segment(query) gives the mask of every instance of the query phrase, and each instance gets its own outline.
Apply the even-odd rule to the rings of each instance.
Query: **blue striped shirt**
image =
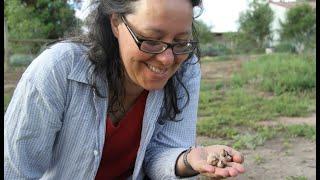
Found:
[[[98,169],[105,138],[106,119],[108,103],[108,98],[99,98],[90,86],[90,74],[93,70],[93,66],[86,56],[87,48],[76,43],[58,43],[42,52],[29,66],[23,74],[15,90],[4,117],[4,179],[62,179],[67,180],[71,179],[84,180],[94,179]],[[199,63],[194,64],[184,63],[187,69],[182,80],[190,92],[190,102],[176,118],[184,120],[178,122],[164,121],[159,118],[163,110],[163,99],[164,93],[163,89],[150,91],[147,98],[143,121],[140,145],[137,155],[134,171],[130,179],[143,179],[146,175],[152,179],[180,179],[175,174],[175,166],[178,155],[187,148],[195,144],[197,111],[201,76]],[[95,81],[101,92],[108,92],[107,83],[99,78]],[[196,62],[197,58],[193,56],[188,62]],[[181,96],[184,91],[179,89]]]

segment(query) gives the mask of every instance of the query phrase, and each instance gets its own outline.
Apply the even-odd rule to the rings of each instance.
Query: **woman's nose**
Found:
[[[156,55],[157,60],[161,62],[163,66],[169,66],[173,64],[175,56],[174,55],[171,48],[166,49],[164,52],[163,52],[159,54]]]

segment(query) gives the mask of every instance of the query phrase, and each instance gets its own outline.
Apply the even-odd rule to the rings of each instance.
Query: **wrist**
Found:
[[[195,176],[201,173],[197,172],[199,171],[194,170],[191,164],[190,163],[190,152],[195,148],[191,147],[190,148],[186,150],[181,153],[178,159],[178,161],[177,165],[176,170],[178,170],[176,174],[181,177],[188,177]]]
[[[193,168],[189,162],[188,158],[188,154],[192,151],[193,148],[191,147],[183,153],[183,162],[186,168],[192,171],[196,172]]]

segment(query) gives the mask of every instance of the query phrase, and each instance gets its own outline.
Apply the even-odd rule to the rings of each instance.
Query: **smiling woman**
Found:
[[[193,24],[194,19],[193,8],[201,5],[201,0],[100,0],[88,18],[89,26],[89,34],[59,42],[51,46],[36,58],[23,74],[5,114],[5,156],[4,169],[5,179],[146,179],[177,179],[201,174],[211,177],[222,177],[235,176],[244,172],[242,155],[230,147],[219,145],[203,147],[195,147],[196,125],[200,83],[200,69],[197,38]],[[222,168],[211,165],[207,162],[207,154],[224,151],[231,156]]]

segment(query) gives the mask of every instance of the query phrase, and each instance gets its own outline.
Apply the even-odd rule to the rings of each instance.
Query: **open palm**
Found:
[[[193,148],[191,152],[188,155],[188,161],[194,170],[198,171],[200,174],[206,176],[218,179],[231,176],[233,177],[238,175],[242,173],[244,173],[245,170],[242,164],[244,160],[244,159],[240,152],[237,151],[227,146],[223,145],[211,145],[213,146],[199,147]],[[221,168],[214,166],[210,165],[207,161],[207,156],[211,153],[218,153],[222,151],[223,149],[227,151],[232,157],[231,161],[227,162],[227,166],[225,168]]]

